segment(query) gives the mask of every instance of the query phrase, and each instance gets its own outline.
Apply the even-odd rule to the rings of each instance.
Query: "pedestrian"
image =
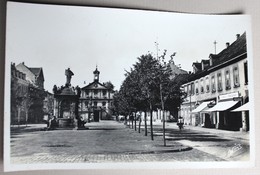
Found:
[[[179,117],[177,124],[178,125],[180,130],[183,129],[184,121],[183,117]]]
[[[49,130],[50,129],[55,129],[57,126],[56,116],[51,116],[50,120],[49,121],[49,125],[47,129]]]

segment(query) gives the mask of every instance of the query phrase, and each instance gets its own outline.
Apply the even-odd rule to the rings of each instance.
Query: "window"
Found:
[[[233,67],[233,71],[234,83],[234,87],[239,87],[240,86],[239,77],[239,73],[238,66],[237,65]]]
[[[209,79],[210,78],[206,77],[206,92],[209,93],[210,92]]]
[[[86,96],[90,95],[89,94],[89,90],[85,90]]]
[[[230,71],[228,68],[225,72],[225,78],[226,90],[227,90],[231,89],[230,76]]]
[[[97,102],[94,102],[94,107],[97,107]]]
[[[102,105],[103,107],[106,106],[106,102],[102,102]]]
[[[222,76],[220,71],[217,75],[218,87],[218,91],[222,91]]]
[[[195,88],[196,94],[199,94],[199,88],[198,81],[196,81],[195,84]]]
[[[194,95],[195,93],[195,85],[193,81],[191,84],[191,95]]]
[[[200,81],[200,87],[201,93],[204,93],[204,82],[202,78]]]
[[[244,73],[245,81],[245,85],[249,84],[248,83],[248,71],[247,62],[245,62],[244,65]]]
[[[101,91],[103,92],[103,96],[106,96],[107,91],[105,90]]]
[[[211,83],[212,93],[216,92],[215,78],[215,76],[213,74],[211,77]]]

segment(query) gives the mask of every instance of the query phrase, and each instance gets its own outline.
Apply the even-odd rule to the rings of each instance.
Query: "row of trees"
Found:
[[[177,111],[179,106],[182,101],[183,92],[180,89],[180,83],[176,82],[171,79],[172,71],[170,67],[170,62],[167,63],[165,60],[166,50],[163,55],[157,58],[154,57],[150,54],[143,55],[138,58],[136,63],[133,66],[130,71],[126,71],[125,78],[123,82],[119,91],[114,94],[114,102],[115,110],[121,115],[130,116],[134,113],[133,119],[135,122],[135,129],[136,127],[136,120],[139,119],[139,133],[140,131],[141,117],[137,117],[137,112],[144,112],[145,114],[144,118],[145,132],[146,137],[147,135],[147,112],[151,113],[150,114],[150,128],[151,138],[153,141],[153,111],[157,111],[159,108],[163,111],[167,110],[172,112]],[[164,143],[166,147],[165,136],[165,116],[163,116]]]

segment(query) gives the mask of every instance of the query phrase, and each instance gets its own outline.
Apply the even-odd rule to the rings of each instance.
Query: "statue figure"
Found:
[[[79,97],[81,94],[81,88],[78,86],[76,86],[76,93]]]
[[[65,70],[66,80],[66,85],[68,86],[72,85],[70,84],[71,80],[71,77],[75,74],[69,69],[71,68],[69,68]]]
[[[53,93],[56,94],[57,94],[58,90],[57,86],[55,84],[53,88]]]

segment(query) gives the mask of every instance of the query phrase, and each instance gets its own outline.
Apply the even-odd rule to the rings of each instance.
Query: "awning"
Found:
[[[234,112],[239,112],[244,111],[248,111],[250,107],[248,106],[250,106],[249,102],[247,103],[246,103],[243,105],[231,111]]]
[[[205,112],[220,111],[224,111],[229,109],[238,103],[238,101],[222,101],[224,102],[219,102],[213,107],[206,110],[203,111]]]
[[[210,102],[202,102],[198,107],[191,111],[191,113],[196,113],[200,112],[205,109]]]

